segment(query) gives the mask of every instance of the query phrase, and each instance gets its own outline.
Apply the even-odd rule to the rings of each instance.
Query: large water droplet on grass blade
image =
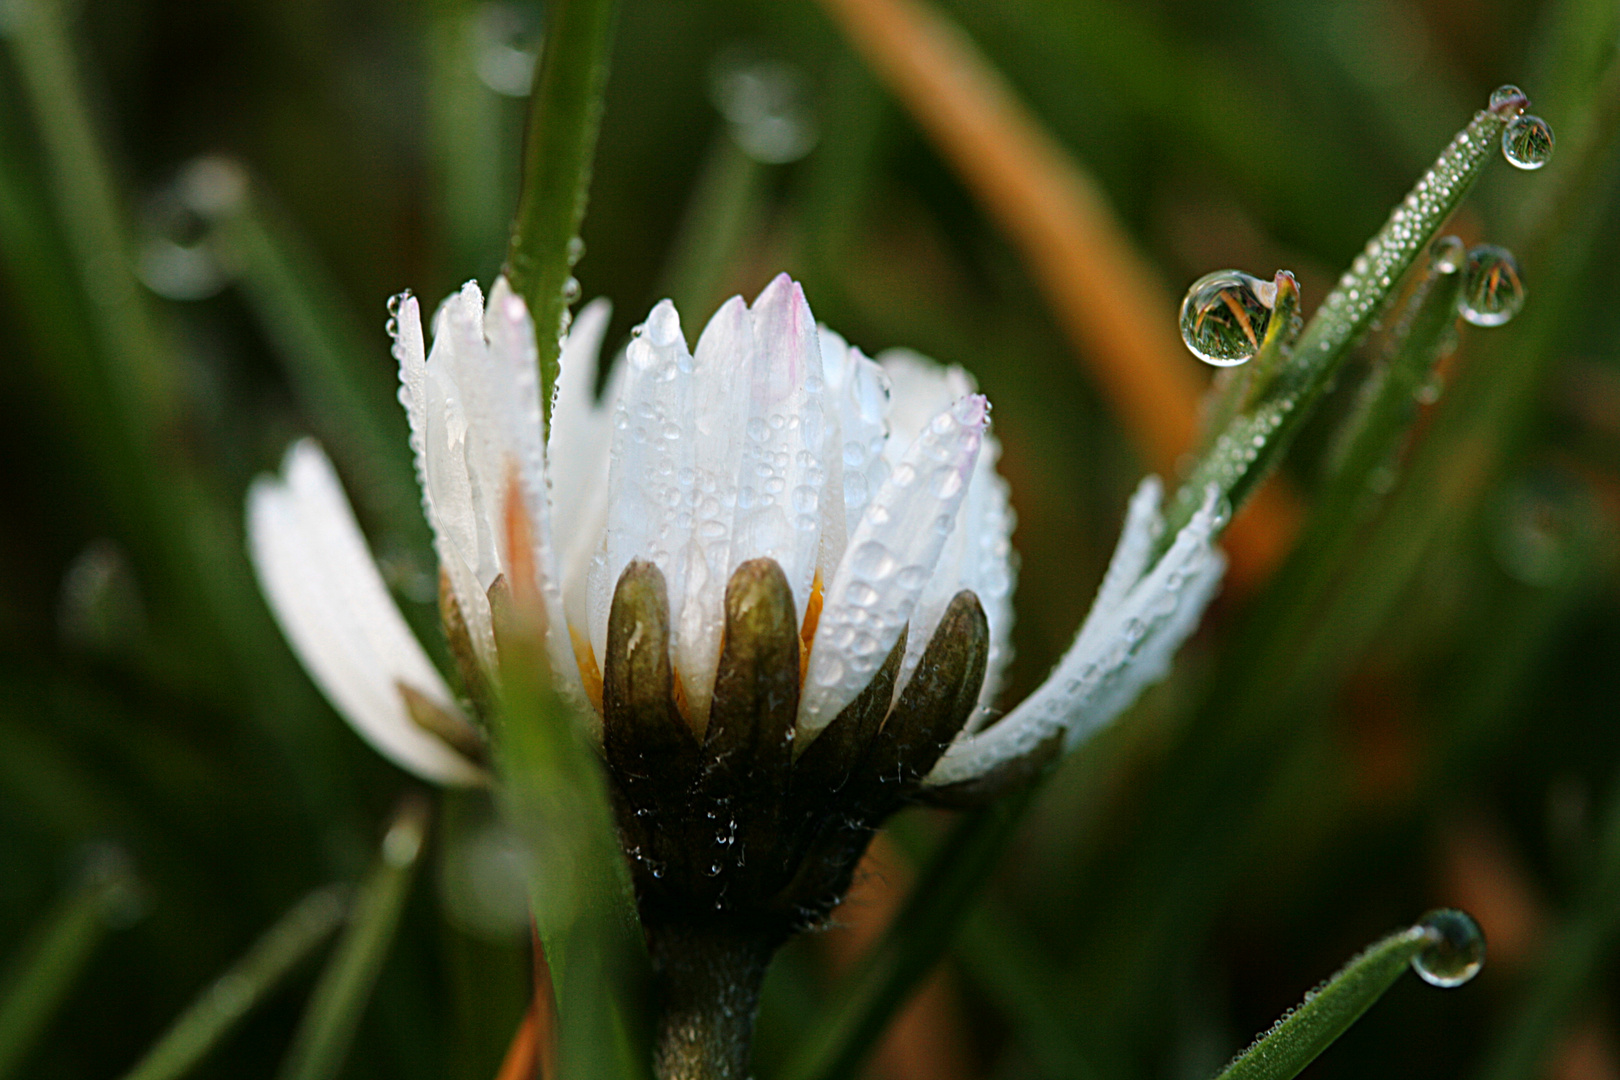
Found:
[[[1507,249],[1493,245],[1481,245],[1469,251],[1459,309],[1464,318],[1473,325],[1483,327],[1499,326],[1511,320],[1524,305],[1525,291],[1515,259]]]
[[[1418,924],[1431,943],[1411,960],[1412,969],[1429,984],[1444,988],[1454,988],[1471,980],[1483,966],[1485,951],[1484,935],[1473,918],[1464,912],[1454,909],[1439,909],[1426,914]]]
[[[1503,155],[1508,162],[1520,169],[1529,171],[1539,169],[1549,161],[1554,147],[1554,137],[1551,127],[1539,116],[1523,115],[1511,120],[1502,136]]]
[[[1235,366],[1251,360],[1258,352],[1268,324],[1276,294],[1276,286],[1235,270],[1222,270],[1205,275],[1193,284],[1184,298],[1180,313],[1180,328],[1185,345],[1202,360],[1219,367]]]

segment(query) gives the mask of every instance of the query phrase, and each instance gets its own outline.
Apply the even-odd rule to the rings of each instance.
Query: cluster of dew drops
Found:
[[[1199,278],[1189,289],[1180,307],[1180,329],[1184,343],[1195,356],[1216,367],[1232,367],[1253,359],[1260,350],[1275,303],[1277,286],[1236,270],[1219,270]],[[1463,285],[1459,299],[1459,315],[1473,326],[1492,327],[1507,323],[1523,306],[1525,292],[1515,259],[1507,249],[1485,243],[1465,252],[1456,237],[1444,237],[1435,244],[1430,258],[1439,273],[1464,273]],[[1553,131],[1543,118],[1521,113],[1508,122],[1500,141],[1507,162],[1523,170],[1538,170],[1550,160],[1554,144]],[[1496,109],[1524,96],[1517,87],[1505,86],[1492,93],[1491,108]]]

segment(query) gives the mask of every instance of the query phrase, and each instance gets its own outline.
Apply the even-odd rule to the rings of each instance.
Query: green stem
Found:
[[[240,961],[207,988],[127,1075],[124,1080],[175,1080],[191,1071],[247,1014],[330,935],[342,921],[347,906],[344,890],[327,886],[310,893],[263,935]]]
[[[501,659],[500,698],[494,745],[503,811],[526,846],[530,901],[552,978],[558,1012],[558,1059],[560,1076],[568,1080],[626,1080],[645,1075],[646,1060],[632,1044],[634,1005],[645,962],[629,880],[613,821],[604,772],[592,750],[581,719],[550,685],[544,648],[533,628],[517,633],[503,620],[497,628]]]
[[[1499,140],[1512,111],[1481,110],[1446,148],[1323,301],[1260,400],[1229,423],[1177,493],[1167,513],[1168,525],[1160,544],[1165,548],[1203,502],[1207,486],[1216,485],[1235,510],[1275,467],[1349,355],[1350,351],[1398,295],[1404,278],[1499,149]]]
[[[15,962],[0,1000],[0,1077],[12,1077],[83,971],[106,932],[111,915],[129,904],[134,879],[120,856],[100,861],[61,902],[25,945],[21,957]]]
[[[1215,1080],[1290,1080],[1314,1060],[1391,987],[1418,954],[1434,943],[1432,938],[1420,924],[1394,933],[1366,949],[1231,1063]]]
[[[560,0],[549,6],[543,48],[538,60],[526,133],[522,185],[504,271],[513,288],[527,302],[535,327],[543,388],[554,383],[560,338],[564,332],[573,247],[585,209],[607,73],[609,44],[616,11],[616,0]]]
[[[384,837],[379,858],[358,893],[346,929],[315,988],[278,1075],[279,1080],[328,1080],[339,1073],[396,933],[426,835],[428,810],[426,802],[411,800],[398,814]]]
[[[746,1080],[754,1025],[763,978],[778,942],[775,935],[749,932],[744,928],[717,922],[705,925],[673,924],[649,925],[648,940],[654,971],[657,1017],[654,1041],[654,1074],[658,1080]]]

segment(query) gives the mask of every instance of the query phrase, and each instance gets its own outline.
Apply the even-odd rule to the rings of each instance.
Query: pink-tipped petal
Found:
[[[969,485],[988,422],[988,402],[980,395],[969,395],[934,417],[918,434],[851,535],[847,552],[830,584],[811,652],[801,701],[799,728],[804,741],[814,736],[867,685],[914,614],[919,597],[933,575]]]

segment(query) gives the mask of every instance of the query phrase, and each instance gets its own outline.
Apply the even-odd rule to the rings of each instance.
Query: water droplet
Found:
[[[573,304],[578,300],[581,294],[581,286],[577,278],[570,276],[565,281],[562,288],[562,296],[565,304]]]
[[[867,541],[856,548],[850,555],[851,572],[860,577],[879,581],[886,578],[897,569],[897,561],[887,547],[877,541]]]
[[[941,499],[951,498],[960,492],[966,483],[966,477],[963,471],[953,466],[942,466],[936,470],[932,477],[931,488],[934,494]]]
[[[1528,103],[1527,97],[1519,87],[1509,84],[1497,88],[1491,95],[1488,106],[1490,111],[1498,113],[1510,110],[1516,115],[1523,112]]]
[[[864,506],[869,498],[869,490],[867,482],[864,476],[858,473],[846,473],[844,477],[844,496],[846,507],[852,510]]]
[[[729,122],[732,137],[745,154],[765,164],[784,164],[801,158],[815,146],[819,134],[813,113],[809,81],[797,67],[787,63],[753,55],[745,48],[731,50],[718,57],[711,74],[711,97],[716,107]]]
[[[1454,235],[1446,235],[1437,239],[1431,247],[1430,254],[1435,270],[1443,274],[1451,274],[1461,270],[1466,261],[1466,246],[1460,238]]]
[[[878,591],[868,583],[861,581],[851,582],[846,594],[847,601],[857,607],[868,607],[876,603],[880,597]]]
[[[1252,359],[1258,352],[1271,312],[1263,297],[1268,286],[1274,301],[1276,287],[1235,270],[1224,270],[1205,275],[1192,285],[1183,301],[1180,312],[1180,327],[1184,343],[1199,359],[1216,366],[1234,366]]]
[[[1523,307],[1525,292],[1514,257],[1504,248],[1492,245],[1482,245],[1469,250],[1459,310],[1466,321],[1479,327],[1494,327],[1508,322]]]
[[[585,253],[585,244],[581,237],[576,235],[570,239],[567,245],[566,252],[568,265],[571,267],[578,263]]]
[[[536,17],[525,5],[497,1],[482,5],[470,26],[470,42],[474,68],[479,78],[488,88],[501,95],[520,98],[528,96],[539,46],[540,28]]]
[[[1523,170],[1537,170],[1550,160],[1554,146],[1554,137],[1551,127],[1540,116],[1522,115],[1513,119],[1503,132],[1502,141],[1503,154],[1509,163]]]
[[[1429,984],[1445,988],[1460,986],[1474,977],[1482,967],[1485,956],[1485,938],[1474,919],[1464,912],[1454,909],[1438,909],[1425,915],[1418,924],[1431,943],[1410,962],[1415,972]]]

